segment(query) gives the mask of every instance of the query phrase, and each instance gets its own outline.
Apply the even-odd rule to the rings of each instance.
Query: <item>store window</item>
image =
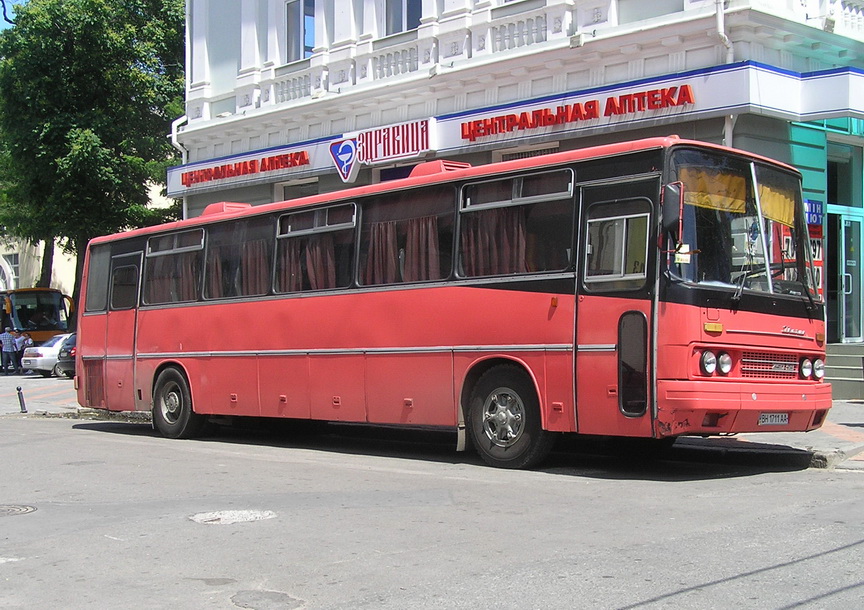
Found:
[[[314,0],[290,0],[286,3],[287,27],[287,62],[297,61],[311,56],[313,51],[315,30],[314,23]]]
[[[277,185],[276,196],[278,200],[286,200],[298,199],[304,197],[316,195],[319,193],[319,183],[317,178],[301,179]]]
[[[386,0],[385,10],[386,28],[386,34],[389,35],[419,28],[422,11],[422,0]]]
[[[861,175],[862,169],[862,152],[860,148],[837,143],[830,142],[828,146],[827,181],[827,195],[829,204],[861,207],[862,196],[861,187],[861,180],[855,178]]]

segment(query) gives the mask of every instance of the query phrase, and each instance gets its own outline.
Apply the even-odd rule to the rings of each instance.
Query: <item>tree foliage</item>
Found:
[[[6,194],[0,198],[0,222],[8,233],[33,242],[58,239],[72,252],[81,252],[91,237],[164,220],[167,212],[147,208],[149,182],[163,183],[167,166],[177,161],[167,136],[172,118],[183,114],[184,76],[184,0],[31,0],[15,7],[15,26],[0,33],[0,138],[6,154],[0,167],[0,182]],[[76,275],[76,297],[80,276]]]

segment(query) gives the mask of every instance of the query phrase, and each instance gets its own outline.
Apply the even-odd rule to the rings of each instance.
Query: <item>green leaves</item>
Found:
[[[93,237],[169,219],[165,214],[177,214],[177,209],[150,211],[147,206],[149,184],[164,181],[166,166],[176,164],[176,153],[167,139],[171,121],[184,112],[184,33],[185,7],[183,0],[31,0],[15,7],[16,25],[0,33],[0,226],[5,234],[31,241],[59,241],[75,252]]]

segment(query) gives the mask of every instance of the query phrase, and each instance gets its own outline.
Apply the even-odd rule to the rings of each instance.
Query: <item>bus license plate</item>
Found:
[[[759,417],[758,424],[759,426],[782,425],[788,425],[789,421],[789,413],[761,413]]]

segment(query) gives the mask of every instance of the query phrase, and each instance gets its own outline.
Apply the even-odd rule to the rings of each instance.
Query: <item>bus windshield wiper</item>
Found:
[[[734,293],[731,298],[731,302],[736,306],[740,303],[745,283],[748,275],[748,271],[743,271],[738,282]]]

